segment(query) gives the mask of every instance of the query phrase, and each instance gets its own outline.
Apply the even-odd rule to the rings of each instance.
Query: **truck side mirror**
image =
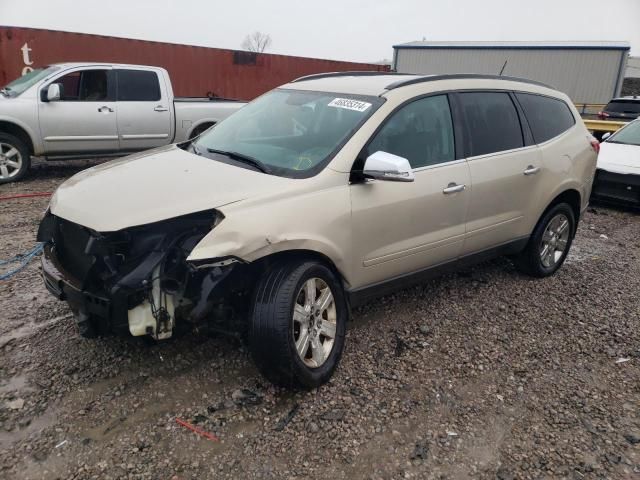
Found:
[[[59,101],[62,96],[63,88],[62,84],[58,83],[53,83],[48,86],[46,93],[46,101],[48,102],[55,101]]]

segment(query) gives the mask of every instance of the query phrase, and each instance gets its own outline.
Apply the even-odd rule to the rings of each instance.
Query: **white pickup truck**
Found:
[[[196,136],[242,107],[244,102],[214,98],[174,98],[170,77],[165,69],[156,67],[118,64],[84,63],[65,63],[34,70],[0,89],[0,184],[19,180],[29,171],[31,156],[41,156],[50,159],[78,158],[118,155],[184,141]]]

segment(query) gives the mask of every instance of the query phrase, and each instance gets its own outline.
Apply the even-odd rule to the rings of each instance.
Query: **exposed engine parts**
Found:
[[[148,336],[160,340],[172,337],[175,327],[194,327],[207,321],[212,312],[224,310],[227,315],[234,310],[228,304],[229,297],[233,300],[234,294],[229,291],[221,292],[220,287],[239,263],[236,259],[217,259],[196,265],[187,261],[190,252],[197,244],[216,224],[218,213],[210,210],[165,221],[108,233],[95,232],[48,213],[40,226],[38,240],[46,243],[43,262],[43,274],[48,289],[60,299],[68,302],[85,330],[106,333],[127,330],[134,336]]]

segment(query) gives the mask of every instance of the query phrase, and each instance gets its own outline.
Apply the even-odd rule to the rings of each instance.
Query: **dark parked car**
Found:
[[[630,121],[640,117],[640,97],[636,96],[626,96],[628,97],[623,97],[612,99],[601,112],[598,113],[598,117],[603,120]]]

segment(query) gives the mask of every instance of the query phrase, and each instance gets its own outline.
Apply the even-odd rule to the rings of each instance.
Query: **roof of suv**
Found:
[[[392,83],[401,80],[414,80],[422,77],[421,75],[401,74],[390,73],[384,72],[365,71],[361,72],[334,72],[307,76],[296,79],[283,87],[288,88],[298,88],[306,90],[311,90],[337,92],[359,95],[377,96],[387,91],[387,86]]]
[[[502,76],[475,74],[418,75],[414,74],[403,74],[387,72],[360,71],[358,72],[335,72],[312,75],[298,78],[282,87],[287,88],[298,88],[306,90],[337,92],[358,95],[380,96],[390,90],[419,83],[445,80],[476,79],[516,82],[535,85],[553,89],[553,87],[535,81],[519,78]]]

